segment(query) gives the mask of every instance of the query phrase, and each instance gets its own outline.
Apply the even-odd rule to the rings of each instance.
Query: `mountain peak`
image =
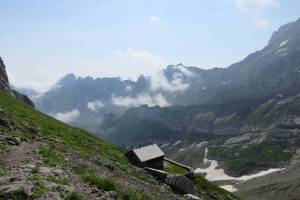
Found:
[[[300,18],[296,21],[294,21],[286,24],[280,27],[277,31],[273,32],[273,33],[270,40],[269,41],[268,45],[280,44],[283,42],[288,41],[299,42],[300,40]]]
[[[59,81],[59,85],[67,85],[72,84],[77,80],[76,76],[72,73],[66,75]]]

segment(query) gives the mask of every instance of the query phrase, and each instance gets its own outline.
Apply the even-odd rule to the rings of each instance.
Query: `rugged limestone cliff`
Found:
[[[6,91],[10,93],[17,98],[21,100],[27,104],[33,107],[34,107],[34,103],[25,95],[18,92],[19,91],[13,90],[10,86],[9,81],[6,70],[6,67],[1,57],[0,58],[0,90],[2,90]]]
[[[7,91],[11,91],[11,89],[9,85],[9,82],[8,77],[6,72],[6,68],[3,61],[1,57],[0,58],[0,89],[3,90]]]

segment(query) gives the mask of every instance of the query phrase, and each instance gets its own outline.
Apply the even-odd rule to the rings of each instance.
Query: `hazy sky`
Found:
[[[294,20],[300,17],[300,0],[294,0],[137,0],[0,0],[0,54],[6,63],[11,83],[19,87],[31,87],[43,92],[59,78],[68,73],[72,72],[81,76],[121,76],[122,78],[135,77],[141,73],[150,75],[169,64],[183,63],[190,66],[196,66],[204,68],[219,67],[225,67],[244,58],[248,54],[260,49],[265,46],[273,31],[281,25]]]

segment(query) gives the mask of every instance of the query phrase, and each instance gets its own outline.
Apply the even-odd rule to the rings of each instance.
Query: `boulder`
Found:
[[[185,176],[183,175],[169,175],[166,179],[166,183],[172,187],[175,190],[182,193],[187,194],[195,194],[195,190],[193,182]]]
[[[47,167],[40,167],[39,171],[40,173],[41,174],[47,176],[51,176],[52,174],[51,169]]]
[[[9,120],[7,119],[0,119],[0,125],[1,125],[8,128],[10,130],[15,130],[16,128],[15,124]]]
[[[6,136],[1,135],[0,138],[0,142],[4,143],[8,145],[19,146],[22,142],[23,141],[20,137]]]
[[[34,103],[33,103],[29,97],[23,94],[18,92],[19,91],[13,90],[12,91],[13,95],[18,99],[22,101],[26,104],[32,107],[35,107]]]
[[[33,190],[34,186],[31,182],[21,181],[17,181],[12,183],[0,186],[0,199],[29,199],[33,194]]]
[[[22,123],[29,132],[35,134],[37,136],[41,137],[41,129],[37,126],[27,123]]]
[[[37,200],[63,200],[58,192],[49,192],[47,193]]]
[[[110,192],[105,192],[105,194],[98,199],[100,200],[116,200],[117,198],[117,193],[114,191],[108,191]]]

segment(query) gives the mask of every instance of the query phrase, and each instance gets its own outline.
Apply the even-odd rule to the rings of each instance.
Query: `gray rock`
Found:
[[[22,143],[22,139],[20,137],[6,136],[2,136],[4,135],[0,136],[0,142],[2,142],[9,145],[18,146]]]
[[[53,172],[54,175],[58,177],[63,177],[64,175],[62,170],[60,169],[55,169]]]
[[[15,130],[16,128],[15,124],[9,120],[7,119],[0,119],[0,125],[1,125],[8,128],[10,130]]]
[[[15,195],[18,193],[22,192],[22,196],[24,196],[29,197],[33,195],[33,190],[34,186],[33,183],[26,181],[15,181],[15,182],[8,184],[0,186],[0,194],[5,196],[10,197]]]
[[[44,175],[48,176],[52,175],[51,169],[47,167],[40,167],[39,172]]]
[[[108,192],[107,192],[102,196],[98,199],[100,200],[116,200],[117,198],[117,193],[114,191],[110,191]]]
[[[187,176],[181,175],[171,175],[166,178],[166,183],[172,187],[174,189],[182,193],[187,194],[195,194],[195,190],[193,182],[186,177]]]
[[[27,123],[23,123],[23,124],[29,132],[34,134],[40,137],[41,137],[42,133],[41,135],[41,129],[37,126]]]
[[[62,200],[62,199],[59,193],[57,192],[49,192],[47,193],[42,197],[37,200]]]
[[[74,189],[71,187],[64,185],[60,185],[52,182],[44,181],[43,182],[44,185],[47,189],[52,190],[53,190],[64,193],[68,193],[73,192]]]
[[[9,85],[8,77],[6,71],[6,66],[5,66],[3,61],[1,57],[0,58],[0,89],[3,90],[7,91],[11,91],[11,89]]]

